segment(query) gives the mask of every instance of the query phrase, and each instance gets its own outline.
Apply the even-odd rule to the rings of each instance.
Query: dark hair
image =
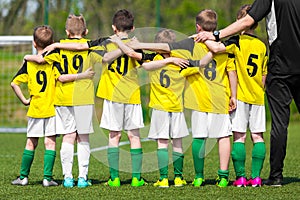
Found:
[[[34,29],[33,36],[34,42],[35,42],[38,48],[42,48],[42,49],[49,45],[53,43],[54,39],[54,32],[52,28],[50,26],[46,25],[40,25],[42,26],[38,26]]]
[[[125,9],[123,9],[116,12],[113,17],[112,23],[116,28],[119,31],[129,31],[133,29],[134,25],[134,17],[132,13]]]
[[[211,31],[209,32],[216,30],[217,26],[217,13],[213,10],[209,9],[205,9],[205,10],[200,11],[196,17],[196,24],[200,25],[204,31]]]

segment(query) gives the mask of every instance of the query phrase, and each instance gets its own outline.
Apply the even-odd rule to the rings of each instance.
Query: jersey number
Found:
[[[83,64],[83,57],[80,55],[77,54],[73,56],[72,61],[72,67],[77,71],[79,72],[77,73],[81,73],[82,72]],[[67,74],[68,74],[68,59],[66,55],[62,55],[62,57],[64,61],[64,73]]]
[[[46,88],[47,84],[47,76],[45,71],[38,71],[36,75],[36,79],[38,84],[41,85],[42,85],[42,87],[40,91],[40,92],[44,92]]]
[[[124,55],[119,57],[112,63],[108,65],[108,70],[112,71],[110,72],[115,72],[115,70],[116,69],[118,74],[123,75],[121,76],[125,76],[127,74],[128,70],[128,65],[129,59],[127,55]],[[111,66],[116,62],[116,64],[117,64],[115,69]]]
[[[208,80],[213,81],[216,77],[216,61],[214,60],[212,60],[209,64],[205,66],[204,73],[205,76]]]
[[[167,70],[162,70],[160,73],[160,85],[165,88],[168,88],[170,85],[170,77],[166,74]]]
[[[251,66],[251,68],[247,68],[248,75],[251,77],[254,77],[256,75],[258,68],[257,64],[253,62],[255,61],[252,60],[257,59],[258,59],[258,55],[254,54],[250,54],[250,55],[248,59],[247,65],[250,66]],[[252,67],[252,71],[251,69]]]

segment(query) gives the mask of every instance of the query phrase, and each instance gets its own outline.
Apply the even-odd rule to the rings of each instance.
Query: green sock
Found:
[[[142,163],[143,155],[142,148],[137,148],[135,149],[130,149],[132,165],[132,178],[135,177],[136,177],[139,181],[141,177]]]
[[[168,166],[169,162],[168,149],[166,148],[160,148],[162,149],[157,149],[158,166],[159,167],[160,175],[160,180],[162,180],[164,178],[168,178]]]
[[[23,178],[28,177],[29,173],[30,173],[30,169],[34,158],[34,155],[35,151],[24,149],[22,159],[20,174],[20,178],[23,179]]]
[[[233,163],[235,171],[237,177],[246,177],[245,170],[245,165],[246,155],[245,144],[240,142],[234,142],[233,145],[233,149],[231,153]]]
[[[218,175],[220,179],[223,178],[227,179],[228,181],[229,171],[230,170],[223,170],[219,169],[218,171]]]
[[[259,177],[262,169],[265,157],[266,151],[265,143],[263,142],[258,142],[254,144],[252,152],[252,170],[251,177],[254,178]]]
[[[113,148],[108,148],[107,152],[108,156],[109,171],[110,173],[111,180],[113,180],[118,177],[119,177],[119,148],[117,147],[111,147]]]
[[[173,152],[172,155],[173,160],[174,174],[175,177],[179,177],[182,178],[183,170],[183,166],[184,154],[177,152]]]
[[[52,175],[55,159],[56,155],[56,151],[52,150],[45,150],[44,157],[44,179],[48,179],[46,180],[51,181],[52,179]]]
[[[204,169],[204,165],[205,147],[205,139],[194,138],[192,144],[192,152],[194,164],[195,174],[195,178],[204,178],[204,172],[203,174]]]

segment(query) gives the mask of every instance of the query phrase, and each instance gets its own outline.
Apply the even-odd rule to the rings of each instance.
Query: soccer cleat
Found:
[[[194,187],[199,187],[203,185],[204,183],[204,179],[202,178],[195,178],[192,183]]]
[[[159,180],[155,183],[154,184],[155,187],[166,188],[170,187],[169,186],[169,182],[167,178],[163,178],[162,180]]]
[[[53,180],[48,181],[47,179],[43,179],[42,185],[45,187],[54,186],[58,186],[58,183]]]
[[[247,185],[254,187],[261,187],[262,183],[262,181],[260,177],[257,177],[253,179],[251,178],[248,180]]]
[[[133,177],[132,179],[131,186],[135,187],[144,186],[142,185],[147,185],[147,184],[142,177],[139,181],[136,177]]]
[[[186,185],[187,183],[184,179],[179,177],[175,177],[174,182],[174,186],[176,187],[180,187]]]
[[[282,186],[282,179],[270,179],[270,178],[266,180],[262,183],[265,185],[271,186],[278,187]]]
[[[119,177],[117,177],[113,180],[109,179],[105,184],[106,186],[115,187],[120,187],[121,184],[120,181]]]
[[[79,177],[78,180],[77,187],[80,188],[84,188],[92,185],[91,181],[90,180],[86,180],[82,177]]]
[[[224,178],[221,178],[219,177],[215,180],[217,181],[216,185],[219,187],[227,187],[228,183],[229,183],[228,179]]]
[[[23,186],[28,185],[28,178],[26,177],[22,179],[20,177],[16,177],[18,178],[14,180],[10,183],[13,185],[22,185]]]
[[[240,187],[246,187],[246,185],[248,185],[247,179],[244,177],[240,177],[238,178],[233,182],[233,186]]]
[[[75,185],[74,180],[73,178],[65,178],[63,181],[63,186],[67,188],[71,188]]]

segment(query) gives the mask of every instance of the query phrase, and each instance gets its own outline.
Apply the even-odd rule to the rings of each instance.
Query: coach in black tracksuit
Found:
[[[207,39],[216,39],[223,38],[241,31],[251,26],[254,22],[258,22],[264,18],[266,18],[270,47],[270,58],[268,66],[268,73],[266,83],[266,91],[272,119],[271,130],[270,168],[269,178],[264,184],[275,186],[281,186],[283,178],[282,171],[283,173],[284,159],[286,154],[287,136],[287,130],[289,122],[290,112],[290,104],[293,98],[300,113],[300,0],[255,0],[247,16],[235,22],[227,27],[213,34],[205,33],[198,35],[198,40],[204,41]]]

